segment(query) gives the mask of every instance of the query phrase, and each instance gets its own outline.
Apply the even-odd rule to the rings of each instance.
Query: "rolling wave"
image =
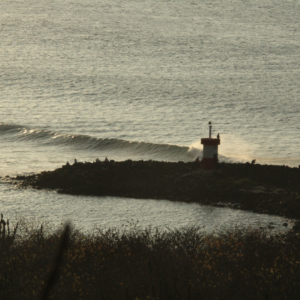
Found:
[[[66,134],[40,129],[34,129],[20,125],[0,123],[0,138],[2,137],[11,141],[21,141],[35,144],[35,146],[51,146],[76,148],[76,150],[83,150],[109,153],[117,156],[130,157],[136,157],[148,159],[158,159],[174,161],[182,160],[185,161],[190,161],[196,157],[202,155],[202,151],[196,147],[192,146],[182,146],[166,144],[161,144],[145,142],[131,141],[114,138],[98,138],[85,135],[78,135]]]

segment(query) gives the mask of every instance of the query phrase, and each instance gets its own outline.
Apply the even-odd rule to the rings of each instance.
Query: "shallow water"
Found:
[[[43,222],[49,222],[56,227],[65,222],[71,220],[75,227],[83,231],[89,232],[95,227],[104,229],[113,227],[118,228],[124,227],[129,228],[135,227],[141,229],[150,227],[162,230],[195,226],[200,227],[202,231],[209,232],[223,230],[238,227],[238,228],[249,227],[255,228],[272,226],[274,231],[285,231],[291,229],[293,222],[282,217],[263,215],[237,210],[200,205],[195,203],[190,203],[174,202],[166,200],[153,200],[107,197],[75,196],[58,194],[52,191],[41,191],[29,189],[25,190],[15,188],[14,186],[1,184],[0,189],[1,193],[6,196],[1,198],[0,205],[5,211],[5,217],[10,219],[15,225],[18,219],[23,218],[37,225]],[[286,221],[289,225],[288,227],[282,226]]]

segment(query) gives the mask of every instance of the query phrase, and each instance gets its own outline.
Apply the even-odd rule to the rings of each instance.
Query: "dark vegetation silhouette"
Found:
[[[175,299],[298,299],[300,292],[300,239],[297,232],[270,235],[270,231],[264,230],[238,229],[210,234],[206,234],[195,228],[161,231],[151,228],[140,230],[133,224],[126,230],[111,229],[105,230],[97,229],[90,233],[84,234],[68,226],[52,232],[46,232],[43,226],[34,230],[23,224],[10,235],[1,221],[0,258],[0,299],[26,299]]]

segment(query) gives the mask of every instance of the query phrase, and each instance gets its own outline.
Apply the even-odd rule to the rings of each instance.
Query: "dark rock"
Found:
[[[103,163],[97,159],[95,163],[87,162],[77,162],[72,165],[68,164],[56,170],[35,175],[17,177],[16,180],[22,180],[21,187],[32,186],[39,189],[44,188],[56,189],[61,193],[66,193],[76,195],[95,195],[102,196],[107,195],[124,197],[167,199],[177,201],[194,202],[219,206],[228,206],[239,209],[244,209],[262,213],[282,215],[292,218],[300,218],[300,173],[298,169],[291,168],[284,166],[271,166],[255,164],[220,163],[220,170],[207,172],[193,162],[183,162],[135,161],[129,160],[118,162],[106,159]]]

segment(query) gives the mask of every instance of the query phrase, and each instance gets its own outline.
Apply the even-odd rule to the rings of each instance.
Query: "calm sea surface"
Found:
[[[121,1],[109,0],[21,1],[1,0],[0,8],[0,176],[30,173],[55,169],[70,160],[91,161],[97,159],[152,159],[170,161],[189,161],[202,154],[199,138],[208,136],[207,122],[212,120],[214,135],[221,134],[220,158],[224,161],[248,161],[254,159],[261,163],[288,165],[296,168],[300,163],[300,17],[300,1],[181,0],[169,1]],[[57,224],[68,218],[88,230],[95,225],[112,227],[139,220],[140,226],[176,227],[194,225],[208,228],[234,225],[283,224],[283,219],[224,209],[203,207],[198,205],[160,201],[113,198],[59,196],[53,192],[17,190],[6,184],[0,184],[0,211],[13,220],[18,216],[48,220]]]

